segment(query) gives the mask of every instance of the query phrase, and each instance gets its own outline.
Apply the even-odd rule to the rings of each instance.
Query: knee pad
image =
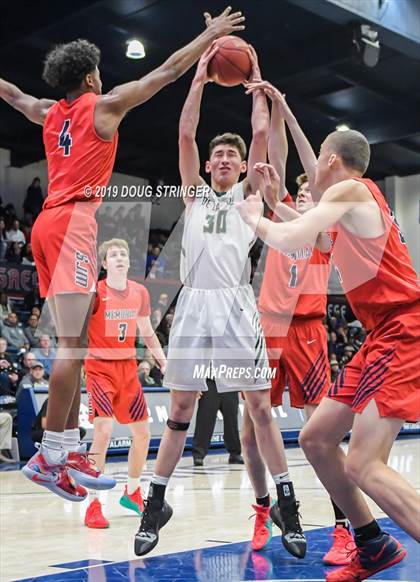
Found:
[[[190,425],[190,422],[179,422],[168,419],[167,421],[167,425],[171,430],[182,431],[187,431]]]

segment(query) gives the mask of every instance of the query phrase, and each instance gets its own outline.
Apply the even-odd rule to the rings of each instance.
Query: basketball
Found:
[[[209,77],[218,84],[224,86],[232,87],[240,84],[247,80],[251,74],[252,66],[248,51],[249,44],[239,37],[231,36],[225,36],[218,39],[215,44],[220,48],[209,63],[208,70]]]

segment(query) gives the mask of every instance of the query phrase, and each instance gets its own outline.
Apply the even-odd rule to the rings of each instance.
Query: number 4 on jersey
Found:
[[[71,135],[69,130],[70,128],[70,121],[68,118],[64,123],[61,131],[59,137],[59,141],[58,143],[59,147],[63,148],[63,155],[66,157],[70,156],[70,152],[72,145],[72,140]]]

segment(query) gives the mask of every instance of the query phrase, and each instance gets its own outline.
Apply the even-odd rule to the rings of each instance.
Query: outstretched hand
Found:
[[[235,205],[235,206],[244,222],[250,226],[255,233],[258,224],[260,219],[263,213],[263,203],[261,195],[258,190],[255,195],[250,195],[243,201]]]
[[[218,50],[218,46],[213,43],[202,55],[198,63],[196,72],[195,76],[195,80],[200,82],[204,84],[208,82],[213,82],[208,75],[208,65],[211,60]]]
[[[245,27],[242,23],[246,20],[245,19],[241,12],[237,12],[230,14],[232,9],[229,5],[219,16],[213,18],[209,12],[204,13],[205,22],[207,29],[213,33],[216,38],[229,34],[233,32],[237,32],[245,29]]]
[[[246,95],[258,90],[263,90],[267,96],[271,99],[273,103],[279,107],[280,111],[285,118],[290,111],[290,109],[285,98],[285,94],[283,94],[275,87],[267,81],[259,81],[251,81],[245,84],[246,90]]]
[[[264,184],[263,189],[263,193],[264,199],[267,203],[270,208],[273,212],[276,206],[279,201],[280,187],[280,178],[277,172],[273,166],[269,164],[265,163],[258,162],[254,166],[255,171],[262,175]]]

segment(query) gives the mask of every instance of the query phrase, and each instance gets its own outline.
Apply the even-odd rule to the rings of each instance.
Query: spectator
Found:
[[[142,387],[152,387],[156,386],[156,382],[150,375],[151,368],[148,361],[141,361],[138,367],[138,376]]]
[[[49,335],[44,334],[39,337],[39,347],[34,349],[33,352],[37,360],[42,363],[45,369],[46,374],[48,378],[51,374],[52,367],[54,360],[56,356],[56,350],[52,347],[51,343],[51,339]]]
[[[331,374],[331,381],[332,383],[335,382],[338,376],[340,370],[338,362],[335,357],[334,355],[330,360]]]
[[[337,346],[336,348],[337,340],[337,335],[335,331],[331,331],[329,334],[328,347],[328,356],[331,357],[331,356],[336,354],[336,352]]]
[[[344,356],[348,358],[348,361],[350,361],[353,357],[355,353],[355,349],[351,344],[344,346]]]
[[[8,412],[2,411],[0,413],[0,464],[15,462],[14,461],[11,454],[12,438],[13,418]]]
[[[8,247],[8,244],[6,236],[6,229],[5,222],[3,218],[0,218],[0,261],[1,261],[5,260]]]
[[[12,242],[11,244],[10,242],[8,249],[6,253],[6,261],[9,263],[16,264],[20,264],[22,261],[23,256],[22,255],[22,249],[21,245],[17,242]]]
[[[7,352],[8,346],[7,341],[4,337],[0,337],[0,367],[7,367],[12,363],[12,359],[11,355]],[[6,364],[3,362],[7,362]]]
[[[15,219],[12,224],[12,228],[6,232],[6,239],[10,242],[14,242],[18,243],[22,246],[26,244],[26,239],[24,234],[22,230],[20,230],[20,225],[19,220]]]
[[[156,245],[154,247],[153,245],[151,252],[148,253],[146,264],[146,274],[149,272],[152,266],[158,258],[160,253],[160,247]]]
[[[16,211],[14,205],[11,203],[9,203],[5,206],[3,214],[6,225],[6,228],[13,223],[13,222],[17,217]]]
[[[31,311],[31,315],[35,315],[38,317],[38,321],[39,320],[41,313],[41,311],[39,307],[35,305],[35,306],[32,307]]]
[[[25,214],[30,214],[33,218],[35,220],[41,210],[43,205],[44,199],[41,187],[41,182],[39,177],[35,177],[32,181],[31,185],[28,187],[26,196],[23,205],[23,209]]]
[[[9,298],[6,293],[1,293],[0,296],[0,325],[10,312],[12,312],[12,308],[11,307]]]
[[[39,321],[39,319],[36,315],[32,314],[28,317],[27,326],[24,330],[26,336],[29,342],[30,348],[39,347],[39,338],[36,334],[37,329]]]
[[[21,378],[30,373],[30,370],[36,360],[35,354],[31,351],[27,351],[21,356],[20,361],[20,367],[19,372],[21,376]]]
[[[19,383],[19,376],[17,366],[16,364],[9,364],[5,367],[0,365],[0,392],[2,396],[9,396],[16,397],[16,395]]]
[[[34,221],[31,215],[27,215],[22,225],[22,230],[25,236],[26,241],[30,241],[31,239],[33,224]]]
[[[29,348],[29,343],[27,338],[21,325],[18,320],[17,314],[13,312],[8,314],[6,319],[1,326],[1,331],[3,338],[7,340],[8,345],[12,347],[17,350]]]
[[[46,427],[46,420],[48,401],[48,397],[44,402],[36,417],[34,421],[33,421],[31,434],[32,440],[36,443],[41,443],[44,431]],[[82,427],[79,427],[80,439],[81,441],[86,434],[86,430]]]
[[[19,389],[24,388],[38,388],[36,387],[49,388],[49,383],[45,376],[45,372],[44,365],[39,361],[35,360],[30,368],[29,373],[24,376],[20,382]]]
[[[28,243],[23,247],[22,252],[22,265],[26,265],[35,266],[35,263],[34,258],[32,252],[32,247],[31,243]]]
[[[158,302],[155,309],[159,309],[162,313],[166,313],[168,310],[168,294],[166,293],[161,293],[159,297]]]

